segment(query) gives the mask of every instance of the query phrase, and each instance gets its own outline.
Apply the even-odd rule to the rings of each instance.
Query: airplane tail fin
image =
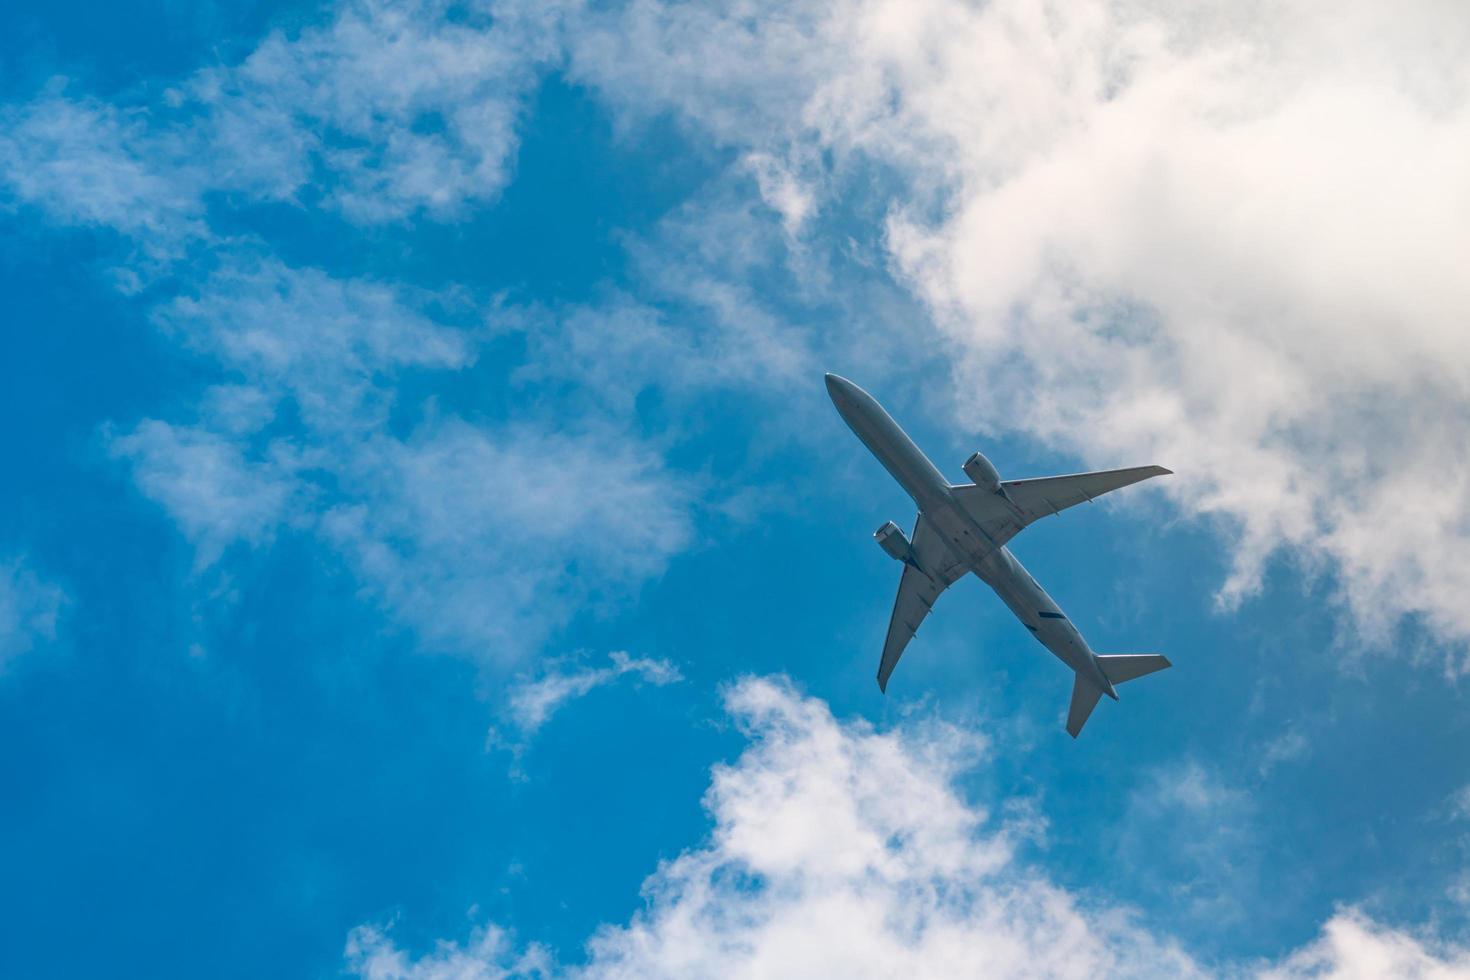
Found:
[[[1099,655],[1097,659],[1102,670],[1109,682],[1115,685],[1170,667],[1170,661],[1161,654],[1125,654],[1121,655]],[[1075,676],[1066,728],[1068,734],[1076,738],[1104,692],[1079,671]]]

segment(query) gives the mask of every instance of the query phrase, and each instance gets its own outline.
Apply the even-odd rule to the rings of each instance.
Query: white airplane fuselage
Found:
[[[1115,701],[1118,696],[1085,639],[1052,599],[1005,546],[997,544],[956,500],[949,482],[872,396],[847,380],[829,374],[827,387],[838,412],[858,437],[904,489],[956,559],[992,588],[1042,645],[1073,670],[1088,679]]]

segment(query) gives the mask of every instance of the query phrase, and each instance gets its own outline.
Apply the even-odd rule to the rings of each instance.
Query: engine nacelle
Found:
[[[1001,482],[998,472],[991,462],[980,452],[975,452],[963,465],[963,469],[967,476],[977,485],[993,493],[1001,493]]]
[[[910,541],[901,529],[893,521],[888,521],[874,533],[874,538],[880,546],[888,555],[896,560],[907,562],[911,560],[912,550]]]

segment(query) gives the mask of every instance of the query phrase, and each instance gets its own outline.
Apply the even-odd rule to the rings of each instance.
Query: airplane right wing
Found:
[[[914,563],[905,562],[877,676],[880,690],[886,692],[886,684],[905,648],[941,593],[967,571],[967,567],[955,558],[921,513],[916,521],[911,541]]]

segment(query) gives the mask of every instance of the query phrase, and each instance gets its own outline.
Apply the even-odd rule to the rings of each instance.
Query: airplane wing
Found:
[[[1028,524],[1072,506],[1095,498],[1109,492],[1156,476],[1169,475],[1172,471],[1160,466],[1145,466],[1132,468],[1002,482],[1002,486],[1026,518]]]
[[[978,486],[966,485],[952,488],[957,499],[1000,544],[1035,521],[1114,490],[1157,476],[1173,473],[1160,465],[1113,470],[1009,481],[1001,483],[1011,501]]]
[[[967,571],[967,566],[956,560],[921,513],[917,518],[911,540],[915,564],[905,563],[885,643],[877,677],[880,690],[885,691],[888,680],[905,648],[941,593]]]

